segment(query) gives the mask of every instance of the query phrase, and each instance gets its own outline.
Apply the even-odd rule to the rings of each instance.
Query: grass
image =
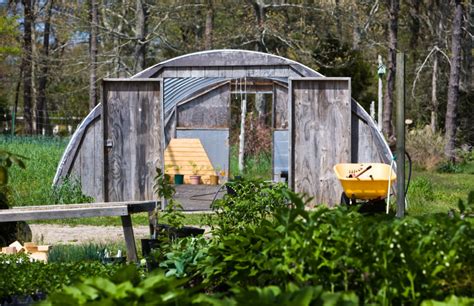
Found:
[[[18,137],[0,136],[0,148],[26,157],[24,161],[26,165],[26,169],[21,169],[13,165],[9,173],[9,184],[11,192],[10,197],[10,205],[14,206],[54,204],[52,185],[57,166],[69,140],[64,138],[36,137]]]
[[[42,220],[32,221],[29,223],[42,224],[61,224],[69,226],[87,225],[96,226],[122,226],[121,219],[117,217],[93,217],[89,218],[66,219],[48,220]],[[191,214],[185,214],[184,225],[196,226],[201,225],[205,225],[208,218],[210,214],[199,214],[193,213]],[[132,215],[132,221],[133,225],[141,225],[148,226],[148,213],[138,213]],[[167,221],[165,220],[161,220],[159,223]]]
[[[457,209],[458,200],[460,199],[466,202],[469,192],[474,192],[474,175],[470,170],[474,166],[474,162],[466,165],[466,171],[462,173],[451,174],[445,173],[440,173],[433,171],[418,171],[414,172],[412,181],[408,193],[409,206],[408,211],[410,215],[418,215],[432,213],[443,213],[453,209]]]
[[[240,174],[247,178],[252,179],[260,178],[263,179],[272,179],[272,153],[263,153],[258,156],[246,156],[244,163],[244,173]],[[231,146],[230,173],[234,176],[239,175],[238,162],[238,146]]]

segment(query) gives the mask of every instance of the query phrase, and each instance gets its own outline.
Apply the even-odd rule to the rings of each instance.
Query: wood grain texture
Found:
[[[303,79],[291,80],[291,96],[292,116],[290,127],[293,146],[291,152],[294,163],[291,170],[294,189],[296,192],[305,193],[315,198],[311,201],[312,205],[323,203],[331,205],[339,203],[342,189],[333,171],[333,166],[338,163],[349,162],[351,158],[351,98],[350,79],[344,78],[322,78],[318,79]]]
[[[160,81],[154,80],[144,80],[137,82],[105,80],[104,85],[104,130],[104,134],[111,144],[105,151],[104,162],[106,164],[104,176],[105,182],[105,201],[143,200],[153,199],[153,179],[156,173],[156,167],[161,167],[162,159],[161,137],[162,139],[161,127],[162,107],[160,99]]]
[[[0,222],[21,221],[37,220],[60,219],[92,217],[107,216],[125,216],[134,213],[150,211],[154,210],[156,203],[155,201],[144,201],[140,202],[129,202],[101,203],[79,204],[57,205],[49,205],[33,206],[17,207],[10,209],[0,211]]]
[[[84,138],[90,131],[90,127],[95,125],[97,121],[101,119],[102,111],[102,106],[103,105],[99,104],[86,116],[74,133],[62,157],[57,169],[53,182],[54,186],[60,185],[65,178],[72,173],[77,173],[81,174],[81,169],[79,165],[76,165],[76,160],[79,159],[80,161],[80,152],[82,143]]]
[[[274,112],[274,128],[279,129],[288,129],[288,88],[282,86],[277,83],[274,83],[273,90]]]
[[[228,119],[229,115],[228,115],[230,107],[230,86],[227,84],[194,99],[186,103],[178,105],[178,113],[177,126],[183,128],[189,127],[196,128],[227,128],[229,125]]]
[[[137,262],[138,258],[136,246],[135,242],[133,229],[132,222],[130,215],[125,215],[127,216],[121,216],[122,225],[124,233],[124,235],[127,251],[127,261],[130,262]]]

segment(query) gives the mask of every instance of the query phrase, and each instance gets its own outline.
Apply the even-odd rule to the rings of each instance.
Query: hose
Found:
[[[407,207],[407,200],[406,196],[408,191],[411,180],[412,172],[412,162],[411,157],[407,151],[405,149],[405,154],[407,158],[409,165],[409,167],[408,180],[406,185],[404,194],[405,198],[405,210]],[[388,181],[387,204],[386,202],[386,214],[390,213],[389,212],[390,195],[391,181],[391,177],[393,166],[394,163],[396,159],[396,155],[393,155],[393,157],[390,165],[390,169]]]

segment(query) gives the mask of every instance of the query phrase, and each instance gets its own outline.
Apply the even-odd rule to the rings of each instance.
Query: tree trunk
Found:
[[[146,66],[146,49],[147,45],[146,41],[147,29],[147,11],[146,0],[136,0],[136,20],[135,34],[136,40],[135,51],[135,55],[136,61],[134,69],[135,73],[142,71]]]
[[[433,62],[432,79],[431,108],[431,122],[430,126],[433,133],[437,132],[438,120],[438,104],[439,106],[437,95],[437,90],[438,68],[438,54],[436,51],[433,55]]]
[[[463,62],[463,74],[461,85],[462,89],[467,92],[472,91],[474,88],[473,84],[474,84],[472,76],[473,72],[473,66],[472,61],[474,49],[474,39],[470,36],[474,34],[474,0],[471,0],[471,2],[466,9],[466,31],[464,31],[463,42],[464,55]]]
[[[89,52],[90,56],[90,61],[89,84],[89,108],[92,110],[97,104],[97,61],[98,47],[97,49],[98,41],[97,37],[98,33],[98,7],[97,0],[90,0],[90,33],[89,42],[90,48]]]
[[[389,140],[393,135],[392,117],[393,107],[393,95],[395,82],[396,68],[396,61],[398,25],[399,4],[399,0],[388,0],[389,6],[389,49],[388,58],[387,89],[385,92],[383,120],[383,132]]]
[[[25,132],[27,134],[31,134],[33,130],[32,105],[32,39],[33,17],[32,5],[31,0],[21,0],[24,8],[24,23],[23,46],[23,56],[22,60],[23,74],[23,94],[24,110]]]
[[[463,8],[461,0],[456,0],[452,30],[451,62],[447,103],[446,120],[445,125],[446,135],[445,156],[454,162],[455,157],[455,143],[457,124],[457,112],[459,101],[459,85],[461,69],[461,50],[462,42],[461,40],[462,30]]]
[[[213,0],[207,0],[206,16],[205,27],[205,36],[204,38],[205,44],[204,46],[205,50],[211,50],[213,47],[213,31],[214,15]]]
[[[50,134],[49,121],[49,117],[46,96],[46,90],[48,78],[49,58],[49,45],[50,35],[51,19],[53,0],[49,0],[46,4],[46,18],[44,24],[43,46],[41,64],[41,71],[39,79],[38,93],[37,112],[37,127],[38,133]]]
[[[23,60],[21,64],[20,63],[20,68],[18,80],[16,86],[14,100],[13,114],[12,119],[12,135],[15,135],[16,133],[16,129],[15,124],[13,124],[16,120],[18,109],[19,98],[21,85],[22,81],[23,73]]]
[[[413,60],[416,64],[417,61],[418,55],[418,48],[417,48],[419,40],[420,30],[420,7],[421,1],[419,0],[411,0],[411,5],[409,10],[410,14],[410,48],[413,55]]]
[[[335,0],[335,7],[334,14],[336,21],[336,26],[337,36],[339,40],[343,41],[342,27],[341,16],[340,0]]]
[[[254,11],[256,19],[257,33],[255,38],[256,42],[255,47],[257,52],[258,51],[263,52],[267,52],[266,45],[265,47],[263,34],[265,27],[264,28],[265,20],[265,4],[263,0],[253,0],[251,1],[250,1],[254,9]]]

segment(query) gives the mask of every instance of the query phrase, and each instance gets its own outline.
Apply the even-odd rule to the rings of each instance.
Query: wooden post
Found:
[[[396,216],[400,218],[404,217],[405,211],[405,80],[404,76],[405,70],[405,53],[397,53],[396,58],[396,91],[397,103],[396,107],[397,123],[396,151],[397,159],[397,211]]]
[[[122,223],[126,245],[127,251],[127,260],[130,262],[137,262],[138,260],[137,251],[134,236],[133,228],[130,214],[125,216],[121,216]]]
[[[240,127],[239,146],[238,167],[239,171],[239,175],[243,175],[244,167],[245,145],[245,125],[246,121],[247,103],[246,98],[247,100],[247,95],[245,91],[245,96],[242,100],[242,84],[240,84],[241,96],[241,125]],[[245,83],[245,89],[243,90],[246,90],[246,85]]]
[[[371,118],[375,120],[375,102],[373,101],[371,101],[370,108],[370,116],[373,117]]]

